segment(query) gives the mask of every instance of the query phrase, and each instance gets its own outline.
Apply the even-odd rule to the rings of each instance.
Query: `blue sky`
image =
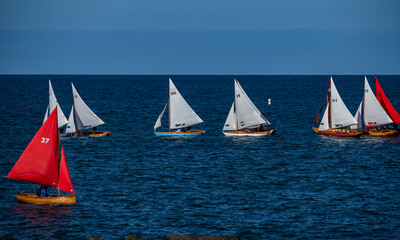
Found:
[[[206,1],[105,1],[101,0],[93,1],[42,1],[1,0],[0,5],[0,74],[14,73],[19,74],[210,74],[329,74],[400,74],[400,1],[329,1],[325,0],[297,1],[236,1],[232,0]]]

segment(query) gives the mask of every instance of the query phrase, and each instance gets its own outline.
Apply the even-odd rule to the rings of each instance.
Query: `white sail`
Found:
[[[224,131],[229,130],[237,130],[237,120],[235,110],[235,105],[234,101],[233,103],[230,110],[223,128]]]
[[[49,114],[48,115],[49,110],[49,106],[47,106],[44,118],[43,123],[44,125],[44,123],[47,119]]]
[[[163,110],[159,116],[153,128],[154,128],[154,131],[161,126],[161,120],[168,104],[168,102],[167,102]]]
[[[50,79],[49,81],[49,108],[48,115],[51,114],[53,110],[57,107],[58,123],[58,128],[60,128],[64,126],[68,123],[68,121],[65,116],[61,108],[58,103],[53,90],[52,85]]]
[[[173,83],[171,79],[169,79],[169,86],[170,108],[170,129],[176,129],[184,127],[187,127],[204,122],[193,110],[185,100],[179,92]]]
[[[76,117],[76,123],[78,130],[83,130],[93,128],[97,126],[105,124],[85,103],[80,96],[74,86],[71,82],[72,87],[74,102],[75,111]]]
[[[365,126],[376,126],[389,124],[393,123],[393,122],[382,107],[376,98],[367,80],[366,75],[365,77],[364,99],[364,122]]]
[[[357,123],[357,125],[354,125],[350,126],[350,129],[362,129],[362,106],[363,102],[362,100],[357,111],[354,117],[356,119]]]
[[[68,133],[72,133],[76,132],[76,130],[74,118],[74,107],[73,105],[68,119],[68,123],[66,127],[66,132]]]
[[[239,124],[238,129],[258,127],[260,124],[270,124],[270,122],[266,119],[252,102],[243,89],[237,80],[235,78],[235,103],[237,119]]]
[[[321,131],[328,130],[329,128],[329,122],[328,118],[329,112],[329,103],[328,103],[324,113],[323,116],[322,121],[320,123],[318,130]]]
[[[357,122],[347,108],[340,96],[333,81],[332,76],[330,80],[331,82],[331,100],[332,122],[332,128],[339,128],[357,124]]]

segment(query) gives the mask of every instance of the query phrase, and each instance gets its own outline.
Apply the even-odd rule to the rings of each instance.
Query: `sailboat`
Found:
[[[72,204],[76,202],[76,196],[72,195],[60,196],[60,190],[73,194],[75,194],[65,157],[64,148],[61,149],[61,157],[60,154],[60,141],[58,129],[58,117],[57,110],[53,110],[53,111],[46,121],[38,131],[18,160],[8,175],[7,178],[18,180],[50,187],[58,188],[58,196],[40,197],[34,193],[17,193],[17,200],[22,202],[38,204]]]
[[[60,137],[69,137],[73,135],[71,134],[66,134],[63,132],[63,128],[68,122],[57,100],[52,87],[51,80],[49,80],[49,104],[46,110],[46,111],[43,122],[44,123],[47,119],[50,113],[56,108],[57,108],[58,116],[58,128],[61,129],[60,133]]]
[[[74,86],[72,82],[71,82],[73,94],[75,119],[76,121],[76,131],[74,135],[79,136],[109,136],[111,131],[96,131],[96,127],[105,124],[86,104],[80,96]],[[91,129],[93,131],[87,131]]]
[[[329,76],[329,81],[328,94],[326,100],[320,110],[314,123],[312,127],[314,131],[322,135],[344,137],[356,137],[360,136],[364,133],[356,129],[351,129],[351,125],[357,125],[357,121],[351,114],[342,100],[336,87],[331,76]],[[320,120],[320,115],[324,107],[325,103],[327,105],[321,121]],[[319,127],[314,127],[314,125],[319,123]]]
[[[234,101],[231,107],[222,131],[226,136],[261,136],[270,135],[276,133],[277,129],[265,128],[262,126],[271,124],[262,114],[253,103],[247,95],[243,89],[238,81],[234,79],[235,96]]]
[[[393,124],[396,128],[397,126],[394,120],[400,121],[400,117],[388,100],[376,78],[377,97],[376,98],[370,86],[366,76],[365,75],[364,88],[364,95],[363,100],[361,104],[359,104],[363,106],[362,114],[362,118],[366,132],[370,135],[375,136],[388,136],[395,135],[399,133],[397,129],[390,129],[386,127]],[[356,114],[357,116],[361,116],[361,110],[360,107]],[[361,123],[357,128],[362,129]]]
[[[191,129],[191,126],[204,122],[194,111],[186,101],[175,86],[170,77],[169,80],[169,98],[163,110],[159,116],[154,126],[154,131],[155,135],[160,136],[190,136],[203,134],[205,130],[199,130]],[[167,107],[168,107],[169,132],[156,132],[157,128],[161,127],[161,120]]]

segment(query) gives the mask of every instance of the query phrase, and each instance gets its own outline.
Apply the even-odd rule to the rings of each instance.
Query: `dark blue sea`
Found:
[[[226,235],[249,239],[397,239],[400,235],[400,137],[367,137],[346,139],[320,136],[313,131],[311,126],[327,94],[328,76],[236,76],[249,97],[278,131],[276,135],[258,138],[244,137],[225,137],[221,131],[234,97],[233,76],[211,76],[171,75],[172,79],[182,95],[205,122],[195,127],[206,130],[205,135],[194,137],[155,137],[153,127],[168,98],[168,76],[76,75],[0,75],[0,168],[2,177],[7,175],[41,125],[48,102],[48,79],[52,80],[53,90],[67,118],[73,103],[71,80],[85,102],[107,124],[97,129],[111,131],[110,137],[62,139],[71,176],[77,195],[77,204],[70,206],[18,204],[16,197],[17,192],[37,191],[38,185],[0,178],[0,235],[21,239],[85,239],[94,236],[110,239],[123,239],[129,234],[158,239],[170,234],[207,235]],[[333,76],[336,86],[349,110],[354,114],[363,96],[364,76]],[[400,76],[378,76],[381,86],[395,108],[400,112]],[[368,76],[371,87],[375,89],[374,76]],[[169,126],[165,118],[162,126]]]

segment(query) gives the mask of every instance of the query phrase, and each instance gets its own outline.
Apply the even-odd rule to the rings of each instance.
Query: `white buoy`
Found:
[[[271,99],[268,99],[268,105],[271,105]]]

